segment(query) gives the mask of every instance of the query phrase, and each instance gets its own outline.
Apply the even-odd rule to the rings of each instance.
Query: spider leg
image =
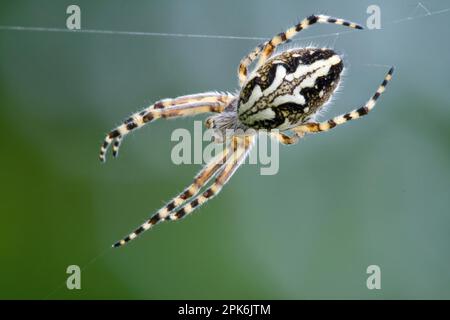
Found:
[[[219,101],[226,102],[230,98],[232,98],[232,95],[228,93],[218,92],[204,92],[206,93],[201,93],[181,96],[176,98],[169,98],[160,100],[147,108],[141,111],[155,109],[162,109],[168,107],[177,105],[182,104],[194,102],[215,102]]]
[[[253,144],[255,136],[251,136],[239,137],[235,136],[234,139],[238,140],[238,144],[236,148],[227,163],[217,175],[214,182],[203,193],[196,197],[196,198],[170,214],[165,220],[178,220],[192,213],[197,208],[218,194],[243,162],[247,156]]]
[[[254,48],[250,53],[241,60],[238,69],[238,76],[241,87],[247,78],[248,74],[248,68],[251,64],[261,53],[264,47],[267,45],[268,41],[267,41],[263,43]]]
[[[179,98],[162,100],[139,112],[132,115],[121,125],[109,132],[105,138],[100,150],[100,160],[104,163],[106,151],[113,142],[113,156],[117,156],[120,145],[123,137],[132,131],[143,126],[148,123],[159,118],[167,118],[193,115],[208,112],[222,112],[223,110],[233,97],[231,94],[209,93],[185,96]]]
[[[288,135],[282,132],[272,132],[271,135],[275,137],[279,142],[285,145],[287,145],[296,144],[299,140],[305,134],[299,133],[295,133],[291,136]]]
[[[291,129],[299,134],[312,133],[327,131],[335,127],[351,120],[354,120],[366,115],[375,107],[377,100],[385,90],[388,83],[392,78],[394,68],[392,67],[389,71],[385,77],[383,82],[378,88],[376,92],[366,103],[363,107],[354,110],[350,112],[333,118],[327,121],[322,122],[318,123],[315,122],[303,124]]]
[[[280,33],[268,41],[262,43],[241,60],[238,70],[238,75],[241,86],[247,78],[248,66],[260,56],[257,67],[261,66],[272,54],[277,46],[286,42],[293,38],[296,34],[314,24],[318,23],[322,23],[342,25],[348,27],[355,29],[364,29],[361,25],[345,20],[323,15],[311,15],[303,20],[299,23],[286,30],[285,32]]]
[[[140,226],[127,236],[113,245],[113,247],[118,247],[123,245],[132,240],[145,231],[162,221],[176,208],[180,206],[188,200],[197,195],[201,188],[210,181],[210,180],[224,165],[227,161],[230,151],[230,146],[227,146],[224,150],[203,167],[201,171],[195,176],[193,183],[186,188],[166,205],[154,214]],[[231,148],[234,149],[235,142],[232,141]]]

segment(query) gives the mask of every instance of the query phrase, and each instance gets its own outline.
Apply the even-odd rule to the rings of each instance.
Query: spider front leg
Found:
[[[241,86],[247,80],[248,68],[253,61],[260,57],[257,67],[261,66],[272,54],[276,48],[278,46],[292,39],[296,34],[314,24],[318,23],[322,23],[342,25],[348,27],[355,29],[364,29],[361,25],[341,19],[323,15],[312,15],[303,20],[299,23],[258,46],[251,52],[247,56],[242,59],[238,68],[238,76]]]
[[[134,114],[125,121],[120,126],[109,132],[105,138],[100,150],[100,160],[104,162],[107,149],[113,142],[113,156],[117,156],[123,137],[132,131],[145,125],[146,124],[159,118],[167,118],[194,115],[209,112],[222,112],[225,107],[234,97],[230,94],[209,92],[195,95],[182,96],[178,98],[161,100],[138,113]]]
[[[354,120],[366,115],[374,108],[378,99],[385,90],[386,86],[392,78],[394,68],[392,67],[389,71],[385,77],[383,82],[378,88],[376,92],[367,102],[363,107],[354,110],[350,112],[333,118],[327,121],[322,122],[318,123],[316,122],[306,123],[296,127],[292,129],[296,133],[301,135],[307,133],[311,133],[322,132],[327,131],[335,127],[351,120]]]

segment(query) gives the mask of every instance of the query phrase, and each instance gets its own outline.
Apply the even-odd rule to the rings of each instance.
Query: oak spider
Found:
[[[131,131],[159,118],[168,118],[213,112],[218,114],[206,119],[206,126],[222,133],[227,129],[242,130],[250,129],[261,130],[278,130],[271,132],[282,144],[294,144],[307,133],[327,131],[348,121],[362,117],[372,110],[393,74],[393,68],[391,68],[376,92],[362,107],[324,122],[314,122],[315,117],[320,109],[330,98],[338,85],[343,67],[342,58],[331,49],[311,47],[290,49],[272,57],[275,48],[293,38],[297,33],[315,23],[327,23],[341,25],[355,29],[364,29],[360,25],[344,20],[322,15],[312,15],[257,47],[241,60],[238,70],[240,89],[238,96],[228,93],[212,92],[183,96],[173,99],[164,99],[131,116],[121,125],[108,133],[101,147],[100,160],[105,162],[105,154],[109,146],[113,142],[113,157],[117,156],[123,137]],[[206,165],[195,177],[193,183],[152,216],[131,234],[114,244],[113,248],[123,245],[158,223],[165,220],[178,220],[189,214],[196,208],[218,194],[247,156],[256,138],[256,134],[236,134],[226,141],[227,147]],[[259,57],[259,61],[249,76],[248,68]],[[200,190],[214,177],[214,182],[199,195]],[[287,130],[292,134],[286,135]]]

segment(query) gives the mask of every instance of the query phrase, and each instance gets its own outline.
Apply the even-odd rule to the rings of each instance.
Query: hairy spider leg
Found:
[[[167,218],[171,212],[193,197],[198,194],[202,187],[206,185],[225,165],[230,155],[230,150],[235,150],[238,141],[236,139],[232,139],[232,141],[225,147],[223,151],[216,156],[208,163],[201,170],[195,177],[192,184],[185,188],[184,191],[179,194],[170,201],[162,208],[160,209],[140,226],[127,236],[114,244],[113,247],[118,247],[124,245],[155,225]]]
[[[238,140],[237,146],[227,163],[217,175],[211,186],[193,200],[169,215],[167,219],[174,220],[178,220],[192,213],[196,209],[206,202],[214,197],[218,194],[247,157],[255,139],[256,135],[248,136],[241,137],[237,136],[233,137]]]

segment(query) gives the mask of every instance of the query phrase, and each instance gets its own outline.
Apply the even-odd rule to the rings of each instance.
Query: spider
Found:
[[[355,29],[364,29],[361,25],[344,20],[323,15],[312,15],[258,46],[240,61],[238,72],[240,90],[238,94],[211,92],[183,96],[172,99],[164,99],[131,116],[119,126],[107,134],[100,151],[100,160],[104,162],[107,149],[112,143],[112,154],[116,158],[123,138],[132,131],[159,118],[169,118],[207,113],[217,113],[206,120],[206,126],[221,134],[230,129],[237,133],[225,140],[225,148],[201,169],[191,184],[130,234],[112,246],[120,247],[160,222],[178,220],[188,215],[201,205],[217,195],[246,158],[256,138],[256,131],[266,130],[283,144],[294,144],[307,133],[314,133],[327,131],[348,121],[360,118],[372,110],[393,74],[393,68],[390,69],[376,92],[362,107],[323,122],[316,122],[315,118],[320,110],[330,99],[339,83],[343,65],[342,58],[331,49],[312,47],[290,49],[275,55],[274,51],[280,44],[285,43],[301,31],[316,23],[324,23],[341,25]],[[259,58],[254,70],[248,75],[248,67]],[[253,133],[246,135],[247,129],[253,129]],[[214,177],[214,181],[207,186]]]

